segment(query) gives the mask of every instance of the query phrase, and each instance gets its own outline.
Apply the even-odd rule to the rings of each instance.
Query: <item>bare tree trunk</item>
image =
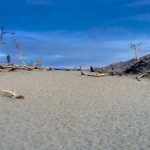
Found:
[[[0,40],[0,44],[4,44],[3,40],[3,36],[6,34],[15,34],[15,32],[8,32],[4,31],[4,27],[5,26],[1,27]]]
[[[13,41],[17,49],[17,57],[19,61],[20,61],[23,66],[26,66],[26,64],[23,59],[24,55],[24,52],[22,48],[21,47],[21,43],[16,40]]]

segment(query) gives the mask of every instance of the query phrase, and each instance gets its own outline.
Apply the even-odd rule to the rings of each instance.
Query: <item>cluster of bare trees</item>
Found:
[[[26,65],[23,59],[24,55],[24,52],[21,46],[21,42],[17,41],[19,40],[13,39],[12,42],[13,40],[12,44],[13,42],[13,46],[14,44],[17,50],[17,54],[16,52],[17,58],[21,63],[24,67]],[[6,44],[4,41],[4,35],[7,34],[15,34],[15,32],[5,31],[4,25],[2,28],[1,26],[0,39],[0,44]],[[10,54],[9,56],[8,54],[6,58],[7,59],[7,63],[10,64],[11,58]]]
[[[18,59],[23,66],[26,66],[26,62],[25,64],[23,57],[24,59],[24,52],[21,45],[21,42],[20,42],[15,39],[14,38],[13,43],[15,46],[17,50],[17,54],[16,54]]]
[[[17,41],[19,40],[13,39],[12,42],[13,40],[12,44],[13,42],[13,46],[14,44],[17,50],[17,53],[16,54],[17,58],[21,63],[24,67],[26,65],[23,59],[24,53],[24,52],[21,46],[21,42]],[[5,31],[4,25],[2,28],[1,26],[0,39],[0,44],[6,44],[4,41],[4,35],[7,34],[15,34],[15,32]],[[7,62],[9,65],[11,61],[11,56],[9,55],[6,56]]]
[[[40,60],[37,61],[32,64],[32,66],[29,66],[25,63],[24,58],[25,54],[20,41],[16,39],[12,39],[11,41],[12,41],[13,46],[15,46],[16,52],[16,56],[18,60],[20,63],[20,65],[17,65],[11,64],[11,56],[9,55],[6,56],[7,64],[9,65],[3,66],[5,65],[1,66],[0,64],[0,67],[1,69],[10,68],[13,70],[18,69],[18,68],[30,70],[35,68],[38,69],[44,69],[40,66],[42,66],[42,61]],[[6,44],[4,40],[4,36],[7,34],[11,34],[11,35],[15,34],[15,32],[5,31],[4,25],[2,28],[1,26],[0,37],[0,45],[2,44]],[[48,70],[50,70],[49,68]]]
[[[22,46],[21,41],[20,43],[17,39],[13,39],[12,42],[16,49],[16,56],[18,60],[20,63],[20,65],[10,65],[11,61],[11,56],[9,55],[7,55],[6,60],[8,65],[4,66],[0,66],[1,69],[10,68],[12,72],[13,71],[17,69],[22,69],[29,70],[36,69],[45,70],[44,68],[41,67],[42,63],[42,61],[38,61],[29,66],[28,64],[27,66],[24,60],[24,56],[25,54],[23,49]],[[133,68],[138,66],[136,65],[141,65],[141,62],[139,58],[138,53],[140,51],[139,46],[142,44],[140,43],[136,43],[138,44],[132,43],[128,46],[134,51],[135,59],[136,60],[129,69],[128,67],[127,70],[127,71],[132,69]],[[105,72],[100,72],[100,74],[93,75],[87,74],[84,73],[81,65],[80,67],[81,75],[91,76],[98,77],[110,75],[119,75],[123,76],[125,74],[121,72],[115,72],[112,65],[112,71],[111,73]],[[7,34],[11,34],[11,35],[15,34],[15,32],[5,31],[4,25],[2,28],[1,26],[0,37],[0,45],[2,44],[6,44],[4,40],[4,36]],[[139,80],[146,75],[147,75],[147,72],[145,72],[140,76],[136,78]],[[94,70],[92,66],[90,68],[91,73],[92,72],[94,72]],[[49,69],[45,69],[47,70],[51,70],[51,68],[47,68]]]

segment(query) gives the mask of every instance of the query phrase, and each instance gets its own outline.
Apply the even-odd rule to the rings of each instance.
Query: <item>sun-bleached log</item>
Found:
[[[4,96],[18,99],[24,99],[24,96],[17,93],[13,90],[9,91],[10,90],[4,90],[0,89],[0,90],[4,95]]]
[[[50,68],[46,69],[41,67],[31,67],[26,65],[22,66],[23,65],[19,66],[21,65],[16,65],[12,64],[14,65],[0,65],[0,69],[11,69],[8,71],[13,71],[21,69],[22,70],[24,70],[31,71],[35,69],[36,70],[43,70],[47,71],[52,70]]]
[[[90,74],[85,75],[87,76],[96,77],[101,77],[111,75],[108,73],[101,73],[99,74],[94,75]]]
[[[83,71],[83,66],[81,64],[80,69],[80,71],[81,75],[85,75],[85,73]]]
[[[150,72],[145,72],[147,73],[143,73],[142,75],[136,77],[137,80],[140,81],[141,81],[141,79],[148,75],[149,73],[150,75]]]
[[[135,78],[139,81],[141,81],[141,77],[142,78],[147,74],[145,73]]]
[[[87,75],[82,71],[84,70],[79,71],[81,72],[81,75]]]

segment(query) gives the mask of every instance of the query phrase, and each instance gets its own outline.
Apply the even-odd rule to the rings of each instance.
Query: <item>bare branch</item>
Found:
[[[15,32],[5,31],[4,30],[4,26],[1,27],[0,38],[0,44],[5,44],[5,42],[3,40],[3,36],[6,34],[15,34]]]
[[[8,91],[10,90],[1,90],[0,88],[0,91],[4,93],[4,96],[18,99],[24,99],[24,96],[16,93],[14,90]]]
[[[130,48],[134,50],[135,57],[138,61],[139,59],[138,54],[139,48],[138,47],[143,43],[139,43],[135,44],[132,43],[128,46],[130,46]]]
[[[14,41],[13,39],[13,42],[15,45],[17,49],[17,56],[18,60],[22,63],[20,64],[23,64],[23,66],[27,66],[26,65],[23,59],[24,55],[24,52],[21,46],[21,43],[15,39]]]

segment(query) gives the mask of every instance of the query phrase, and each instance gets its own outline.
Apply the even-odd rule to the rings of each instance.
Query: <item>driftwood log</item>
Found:
[[[150,72],[145,72],[147,73],[143,73],[142,75],[136,77],[137,80],[140,81],[141,81],[141,79],[148,75],[150,75]]]
[[[143,61],[145,60],[140,60],[138,61],[137,61],[131,65],[131,66],[126,68],[123,72],[123,73],[130,74],[130,73],[135,74],[142,73],[140,72],[144,71],[145,68],[149,68],[147,67],[150,66],[150,63],[148,62]]]
[[[4,95],[4,96],[18,99],[24,99],[24,96],[16,93],[13,89],[12,91],[6,90],[1,90],[0,88],[0,90]]]
[[[28,71],[37,70],[50,71],[54,69],[50,68],[45,68],[47,69],[44,68],[35,66],[34,68],[34,66],[32,67],[25,65],[20,65],[22,66],[11,64],[13,65],[0,65],[0,69],[11,69],[7,71],[9,72],[14,71],[21,69],[19,70],[27,70]]]
[[[145,73],[135,78],[139,81],[141,81],[141,77],[142,78],[147,74]]]
[[[101,77],[111,75],[108,73],[102,73],[93,75],[92,74],[88,74],[85,76],[97,77]]]
[[[111,71],[113,72],[110,72],[110,75],[114,76],[115,75],[122,76],[126,76],[128,75],[122,72],[115,71]]]
[[[82,75],[86,75],[83,71],[83,66],[81,64],[80,69],[81,76]]]

